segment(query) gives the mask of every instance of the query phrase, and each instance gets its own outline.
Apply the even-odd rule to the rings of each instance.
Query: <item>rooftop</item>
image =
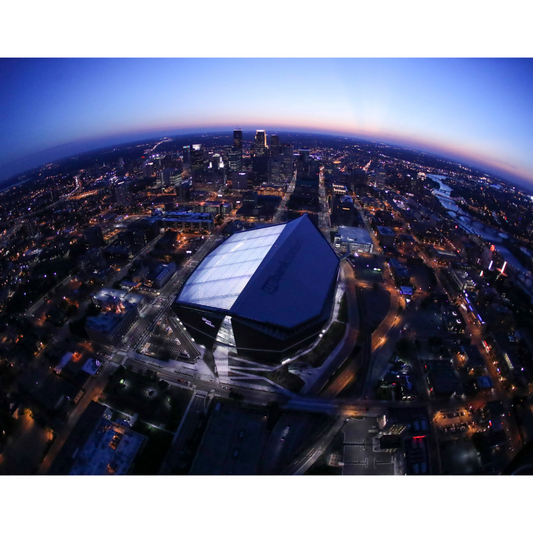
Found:
[[[364,228],[353,227],[339,226],[338,231],[341,241],[345,242],[349,242],[369,244],[373,243],[372,239],[368,231]]]
[[[134,459],[146,438],[139,434],[127,429],[104,418],[100,418],[93,431],[87,440],[83,448],[77,455],[74,463],[70,471],[70,475],[100,475],[111,474],[126,475]]]
[[[381,235],[394,236],[397,234],[391,228],[384,226],[377,226],[377,230]]]
[[[157,220],[171,221],[175,220],[182,221],[209,221],[213,219],[212,213],[187,212],[182,211],[180,212],[167,212],[162,216],[157,216]]]
[[[124,319],[126,315],[130,310],[132,304],[126,304],[125,311],[120,313],[112,312],[103,312],[96,316],[88,317],[86,321],[86,328],[103,333],[110,333],[116,330]]]
[[[118,300],[124,303],[129,303],[137,305],[144,299],[144,296],[124,290],[119,289],[107,288],[103,288],[93,297],[100,302],[105,302],[113,300]]]
[[[289,328],[313,318],[321,313],[326,297],[336,276],[338,264],[338,258],[322,235],[305,214],[292,222],[234,234],[206,257],[187,281],[177,299],[177,303],[223,310],[254,320],[283,326]]]

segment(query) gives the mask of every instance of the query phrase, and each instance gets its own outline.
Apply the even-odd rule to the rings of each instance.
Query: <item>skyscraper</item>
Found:
[[[103,233],[101,228],[99,226],[95,226],[86,229],[84,233],[87,242],[90,248],[97,248],[101,247],[104,243]]]
[[[248,174],[244,172],[240,172],[242,173],[234,173],[232,176],[232,186],[233,190],[246,190],[248,187]]]
[[[229,148],[228,153],[227,151],[228,165],[230,170],[238,172],[242,171],[242,161],[241,152],[234,148]]]
[[[242,130],[237,128],[234,132],[234,144],[233,149],[228,153],[229,165],[231,170],[239,172],[242,170]]]
[[[274,184],[282,184],[285,180],[283,171],[284,163],[283,156],[278,154],[279,155],[274,155],[269,159],[268,174],[268,182]]]
[[[182,155],[183,153],[183,164],[186,165],[190,165],[191,163],[191,149],[190,145],[185,145],[187,146],[183,146]]]
[[[276,134],[272,134],[270,140],[270,148],[271,154],[272,156],[277,155],[280,153],[280,145],[279,136]]]
[[[374,183],[375,187],[379,189],[383,189],[385,186],[386,173],[383,167],[382,166],[375,172]]]
[[[158,173],[158,178],[157,183],[159,187],[164,188],[171,186],[176,186],[177,181],[181,179],[182,174],[179,169],[173,168],[164,169]]]
[[[234,132],[234,149],[239,150],[242,156],[242,129],[235,129]]]
[[[282,146],[283,160],[284,162],[282,175],[285,179],[290,181],[293,176],[293,149],[292,144],[288,143]]]
[[[265,130],[256,130],[255,143],[255,157],[261,157],[267,155],[266,133]]]
[[[34,237],[37,233],[36,227],[35,224],[35,219],[31,220],[31,219],[26,221],[25,226],[29,237]]]
[[[123,181],[118,183],[117,184],[115,190],[115,196],[117,204],[121,206],[128,206],[130,203],[130,197],[128,184]]]
[[[143,167],[143,176],[149,178],[151,178],[153,175],[154,167],[153,162],[147,162]]]
[[[201,144],[193,144],[191,148],[191,165],[193,171],[203,171],[203,152]]]
[[[310,160],[310,150],[308,149],[300,149],[299,152],[300,158],[304,163],[308,163]]]

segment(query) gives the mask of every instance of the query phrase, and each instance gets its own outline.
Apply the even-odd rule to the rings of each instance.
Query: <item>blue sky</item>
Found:
[[[533,60],[527,59],[0,59],[0,179],[46,160],[123,140],[133,140],[169,131],[232,128],[301,129],[354,135],[428,150],[478,165],[503,175],[533,184]]]

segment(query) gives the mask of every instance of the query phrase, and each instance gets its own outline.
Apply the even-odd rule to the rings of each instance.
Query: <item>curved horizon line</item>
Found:
[[[285,132],[346,136],[370,142],[390,144],[400,147],[429,152],[433,155],[439,157],[447,157],[456,162],[478,167],[478,169],[497,174],[504,173],[503,179],[519,180],[521,186],[528,185],[533,187],[533,180],[530,173],[512,170],[517,168],[498,160],[487,161],[487,156],[477,153],[469,152],[458,146],[443,146],[434,141],[421,139],[408,134],[403,135],[398,133],[378,131],[355,130],[328,126],[299,126],[262,121],[261,129],[272,128],[277,131],[287,131]],[[200,133],[219,133],[214,129],[231,132],[235,129],[257,129],[257,126],[250,123],[230,126],[226,122],[220,123],[201,124],[178,126],[165,125],[131,132],[125,131],[103,136],[80,139],[57,145],[17,159],[5,164],[0,167],[6,169],[14,166],[26,159],[33,159],[35,162],[20,170],[15,170],[0,179],[4,181],[11,179],[44,165],[53,163],[62,159],[96,150],[105,148],[114,144],[124,144],[137,141],[143,141],[160,136],[182,135]],[[50,160],[36,162],[39,157],[68,146],[73,147],[78,146],[80,150],[53,156]],[[90,147],[82,148],[83,143]]]

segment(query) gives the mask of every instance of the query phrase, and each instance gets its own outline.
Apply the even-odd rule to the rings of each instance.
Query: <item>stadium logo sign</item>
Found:
[[[215,325],[212,324],[212,322],[204,317],[202,317],[202,319],[205,323],[211,327],[215,328]]]
[[[290,249],[280,263],[277,269],[273,275],[269,276],[261,288],[263,290],[269,294],[274,294],[278,290],[280,281],[294,259],[303,244],[303,240],[299,238]]]

